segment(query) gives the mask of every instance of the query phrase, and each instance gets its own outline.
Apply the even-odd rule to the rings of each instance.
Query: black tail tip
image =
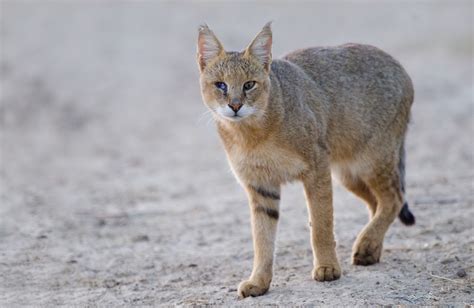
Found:
[[[410,211],[408,207],[408,204],[405,202],[399,214],[399,218],[403,224],[404,224],[408,226],[414,225],[416,221],[415,217]]]

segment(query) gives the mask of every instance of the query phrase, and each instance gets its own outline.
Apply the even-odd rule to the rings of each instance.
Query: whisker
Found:
[[[205,113],[204,111],[202,115],[201,113],[201,115],[198,119],[196,123],[198,124],[202,123],[200,122],[209,116],[207,115],[210,115],[212,111],[210,110],[206,110]]]
[[[206,124],[207,127],[210,123],[215,121],[214,115],[212,113],[211,115],[208,119],[207,123]]]

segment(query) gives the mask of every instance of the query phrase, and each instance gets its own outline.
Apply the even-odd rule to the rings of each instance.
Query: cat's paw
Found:
[[[341,271],[340,266],[336,263],[332,265],[319,265],[314,268],[312,272],[312,276],[314,280],[321,281],[330,281],[339,279],[341,276]]]
[[[368,237],[362,237],[358,239],[354,245],[352,256],[352,261],[354,265],[361,265],[365,266],[374,264],[379,262],[380,260],[382,249],[382,242],[378,240],[372,239]]]
[[[250,296],[254,297],[259,296],[264,294],[268,291],[269,287],[269,285],[258,284],[256,281],[250,280],[245,281],[241,282],[238,288],[238,294],[240,298],[245,298]]]

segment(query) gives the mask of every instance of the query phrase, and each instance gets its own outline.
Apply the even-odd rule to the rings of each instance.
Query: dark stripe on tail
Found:
[[[400,180],[401,190],[404,196],[405,196],[405,154],[404,143],[402,143],[400,150],[400,158],[398,166],[399,170]],[[399,214],[399,218],[403,224],[408,225],[406,226],[414,225],[416,221],[415,217],[411,212],[409,209],[408,204],[407,202],[404,202],[403,206]]]
[[[414,225],[416,221],[415,217],[410,211],[408,207],[408,204],[405,202],[399,214],[399,218],[403,224],[408,225],[406,226]]]
[[[255,209],[256,212],[261,212],[266,214],[271,218],[278,220],[279,218],[279,214],[278,210],[271,209],[263,206],[258,205]]]
[[[280,200],[280,195],[277,193],[271,192],[259,187],[250,186],[253,190],[262,196],[266,198],[269,198],[275,200]]]

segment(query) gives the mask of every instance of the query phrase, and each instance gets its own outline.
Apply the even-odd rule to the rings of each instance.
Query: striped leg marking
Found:
[[[280,200],[280,196],[278,193],[272,192],[260,187],[250,186],[250,188],[263,197],[275,200]]]
[[[260,212],[264,213],[269,216],[269,217],[274,219],[277,220],[279,219],[279,214],[278,210],[273,209],[269,208],[259,205],[258,206],[254,208],[256,212]]]

